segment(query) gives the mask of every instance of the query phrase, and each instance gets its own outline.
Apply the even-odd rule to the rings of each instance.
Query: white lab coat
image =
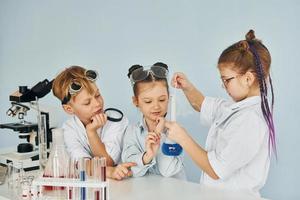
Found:
[[[259,191],[265,184],[268,174],[270,163],[268,144],[269,131],[261,110],[261,98],[258,96],[254,96],[236,103],[230,102],[224,100],[207,97],[203,101],[200,114],[201,122],[210,126],[206,142],[206,149],[208,153],[208,159],[213,169],[220,179],[214,180],[203,172],[200,182],[205,185],[218,186],[229,189],[240,189],[247,190],[260,197]]]
[[[64,130],[64,141],[68,152],[73,159],[84,157],[92,158],[92,152],[88,140],[85,128],[83,124],[77,116],[73,116],[65,122],[62,127]],[[119,122],[115,122],[107,121],[105,125],[97,130],[98,135],[101,139],[105,146],[107,153],[110,155],[114,162],[116,164],[120,163],[121,159],[122,146],[123,142],[123,137],[126,129],[128,125],[128,119],[124,118]]]

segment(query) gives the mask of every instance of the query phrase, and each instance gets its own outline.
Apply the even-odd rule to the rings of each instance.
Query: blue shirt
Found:
[[[157,155],[153,158],[151,162],[145,165],[144,166],[142,158],[146,150],[145,147],[145,142],[148,131],[147,127],[145,123],[143,119],[142,122],[140,122],[135,125],[129,125],[125,133],[123,144],[122,161],[125,162],[134,162],[138,165],[131,168],[134,177],[138,177],[143,176],[148,173],[160,175],[167,177],[173,177],[182,179],[186,179],[185,175],[182,155],[178,156],[167,156],[162,153],[161,148],[158,151]],[[164,141],[165,135],[166,134],[162,134],[161,142]]]

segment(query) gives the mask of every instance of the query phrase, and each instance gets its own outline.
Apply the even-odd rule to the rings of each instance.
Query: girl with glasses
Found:
[[[175,122],[166,122],[165,125],[169,132],[168,137],[181,145],[187,153],[202,170],[202,176],[200,181],[202,184],[230,189],[238,189],[247,190],[258,196],[260,190],[264,185],[267,179],[269,170],[271,153],[276,153],[275,132],[273,117],[273,89],[269,71],[271,62],[271,57],[267,48],[263,45],[261,41],[256,39],[252,29],[246,34],[246,39],[235,43],[224,50],[220,56],[218,62],[218,69],[226,91],[233,101],[229,101],[221,99],[204,96],[187,78],[183,73],[177,73],[173,76],[172,83],[182,90],[193,108],[200,113],[200,118],[202,123],[210,126],[206,142],[205,149],[195,142],[185,129]],[[271,105],[269,103],[267,93],[269,86],[272,98]]]
[[[134,162],[138,164],[131,168],[134,177],[143,176],[148,173],[161,175],[167,177],[185,178],[183,166],[182,156],[167,156],[162,153],[161,147],[161,143],[165,136],[164,124],[165,120],[164,118],[167,113],[169,98],[169,91],[167,79],[168,71],[168,66],[163,63],[157,63],[147,68],[140,65],[133,65],[129,70],[128,77],[130,80],[133,88],[134,96],[132,97],[133,103],[140,111],[142,115],[141,120],[137,123],[129,126],[126,131],[124,138],[122,157],[123,162]]]

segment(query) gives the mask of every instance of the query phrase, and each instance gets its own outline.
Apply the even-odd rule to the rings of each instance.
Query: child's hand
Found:
[[[165,127],[165,118],[163,117],[159,117],[158,119],[157,117],[156,123],[157,121],[157,125],[154,131],[156,133],[160,135],[163,131]]]
[[[130,168],[137,165],[135,164],[137,163],[129,162],[127,163],[123,163],[118,165],[114,167],[111,167],[111,172],[109,173],[108,174],[110,178],[117,180],[121,180],[128,177],[132,176],[132,172]]]
[[[171,81],[171,85],[176,88],[184,90],[188,90],[192,88],[193,86],[191,82],[187,79],[186,75],[180,72],[175,72],[173,76]]]
[[[95,131],[101,127],[103,127],[107,121],[107,115],[103,113],[102,113],[94,115],[91,119],[91,122],[90,123],[86,125],[86,129],[90,131]]]
[[[143,157],[143,163],[146,164],[150,163],[153,158],[157,153],[158,150],[160,146],[160,134],[158,134],[154,132],[149,132],[146,138],[145,144],[146,148],[146,152]]]
[[[165,127],[168,129],[167,132],[167,137],[172,140],[179,144],[185,139],[187,135],[186,130],[177,123],[175,122],[166,121],[165,123]]]

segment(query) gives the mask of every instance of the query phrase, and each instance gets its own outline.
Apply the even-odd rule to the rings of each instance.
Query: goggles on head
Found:
[[[80,83],[74,79],[70,85],[69,84],[69,88],[68,95],[63,98],[62,100],[62,104],[67,104],[70,100],[72,95],[73,95],[77,93],[81,90],[82,87]],[[91,70],[86,70],[84,74],[86,79],[92,82],[96,81],[98,76],[98,75],[97,71]]]
[[[137,82],[145,80],[150,75],[156,78],[167,78],[168,74],[168,70],[166,67],[158,65],[155,65],[144,67],[140,65],[133,65],[129,70],[128,77],[129,77],[132,84],[133,85]]]

